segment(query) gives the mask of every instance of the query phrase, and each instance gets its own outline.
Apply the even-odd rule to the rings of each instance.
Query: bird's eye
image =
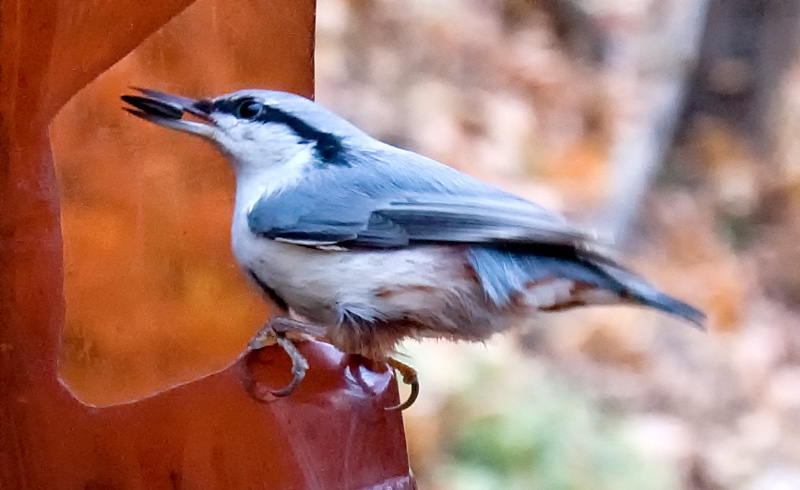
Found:
[[[245,119],[256,119],[262,112],[264,108],[263,104],[252,100],[244,100],[237,106],[236,111],[236,116]]]

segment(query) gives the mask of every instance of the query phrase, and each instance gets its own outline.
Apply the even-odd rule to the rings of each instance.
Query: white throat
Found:
[[[273,166],[263,166],[239,162],[234,165],[236,176],[236,200],[235,204],[236,212],[248,213],[254,204],[260,199],[274,194],[289,186],[297,184],[313,164],[315,158],[313,145],[298,145],[298,150],[292,157]]]

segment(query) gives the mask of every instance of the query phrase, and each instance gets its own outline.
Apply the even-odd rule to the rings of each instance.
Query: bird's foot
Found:
[[[278,397],[284,397],[289,395],[297,388],[304,378],[309,365],[307,359],[300,353],[295,344],[288,334],[303,334],[313,337],[322,337],[326,334],[324,327],[284,317],[271,318],[265,326],[261,328],[248,344],[249,350],[254,351],[276,343],[283,349],[292,361],[292,380],[286,387],[276,390],[270,390],[271,394]]]
[[[406,401],[398,405],[386,408],[385,410],[404,410],[413,405],[417,398],[420,390],[417,371],[412,367],[394,358],[390,357],[387,361],[388,365],[402,375],[403,382],[411,387],[411,392]]]
[[[316,338],[324,338],[327,330],[321,326],[285,317],[274,317],[261,328],[248,344],[249,350],[253,351],[258,350],[270,345],[277,344],[283,349],[292,361],[292,381],[283,388],[276,390],[270,390],[271,394],[278,397],[284,397],[289,395],[297,388],[304,378],[309,365],[307,360],[298,350],[291,336],[299,334]],[[412,406],[418,397],[420,390],[417,371],[412,367],[392,357],[387,360],[388,365],[402,375],[403,382],[411,387],[411,392],[407,400],[395,406],[388,407],[384,410],[404,410]]]
[[[286,317],[274,317],[269,320],[255,335],[248,343],[249,350],[257,350],[267,346],[277,343],[277,337],[280,332],[286,336],[288,334],[295,334],[306,335],[315,338],[324,338],[326,334],[326,330],[324,327],[306,322]]]

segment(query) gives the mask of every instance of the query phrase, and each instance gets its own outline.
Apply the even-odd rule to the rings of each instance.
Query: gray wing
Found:
[[[300,185],[264,197],[255,204],[248,216],[250,230],[263,237],[310,246],[339,246],[347,248],[395,248],[417,243],[517,244],[572,245],[587,240],[587,236],[569,224],[559,215],[458,172],[451,168],[415,154],[390,147],[347,155],[348,165],[319,167],[310,172]]]

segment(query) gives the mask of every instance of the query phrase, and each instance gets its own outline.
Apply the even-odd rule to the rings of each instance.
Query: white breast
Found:
[[[234,220],[232,239],[234,254],[243,267],[252,271],[296,311],[309,319],[328,324],[338,323],[345,312],[365,319],[390,318],[408,316],[411,309],[437,309],[437,291],[446,296],[447,292],[473,288],[463,273],[457,274],[457,270],[463,270],[463,260],[441,247],[432,247],[386,251],[346,251],[322,250],[256,237],[247,228],[246,213],[241,213]],[[405,291],[404,295],[390,294],[390,291]]]

